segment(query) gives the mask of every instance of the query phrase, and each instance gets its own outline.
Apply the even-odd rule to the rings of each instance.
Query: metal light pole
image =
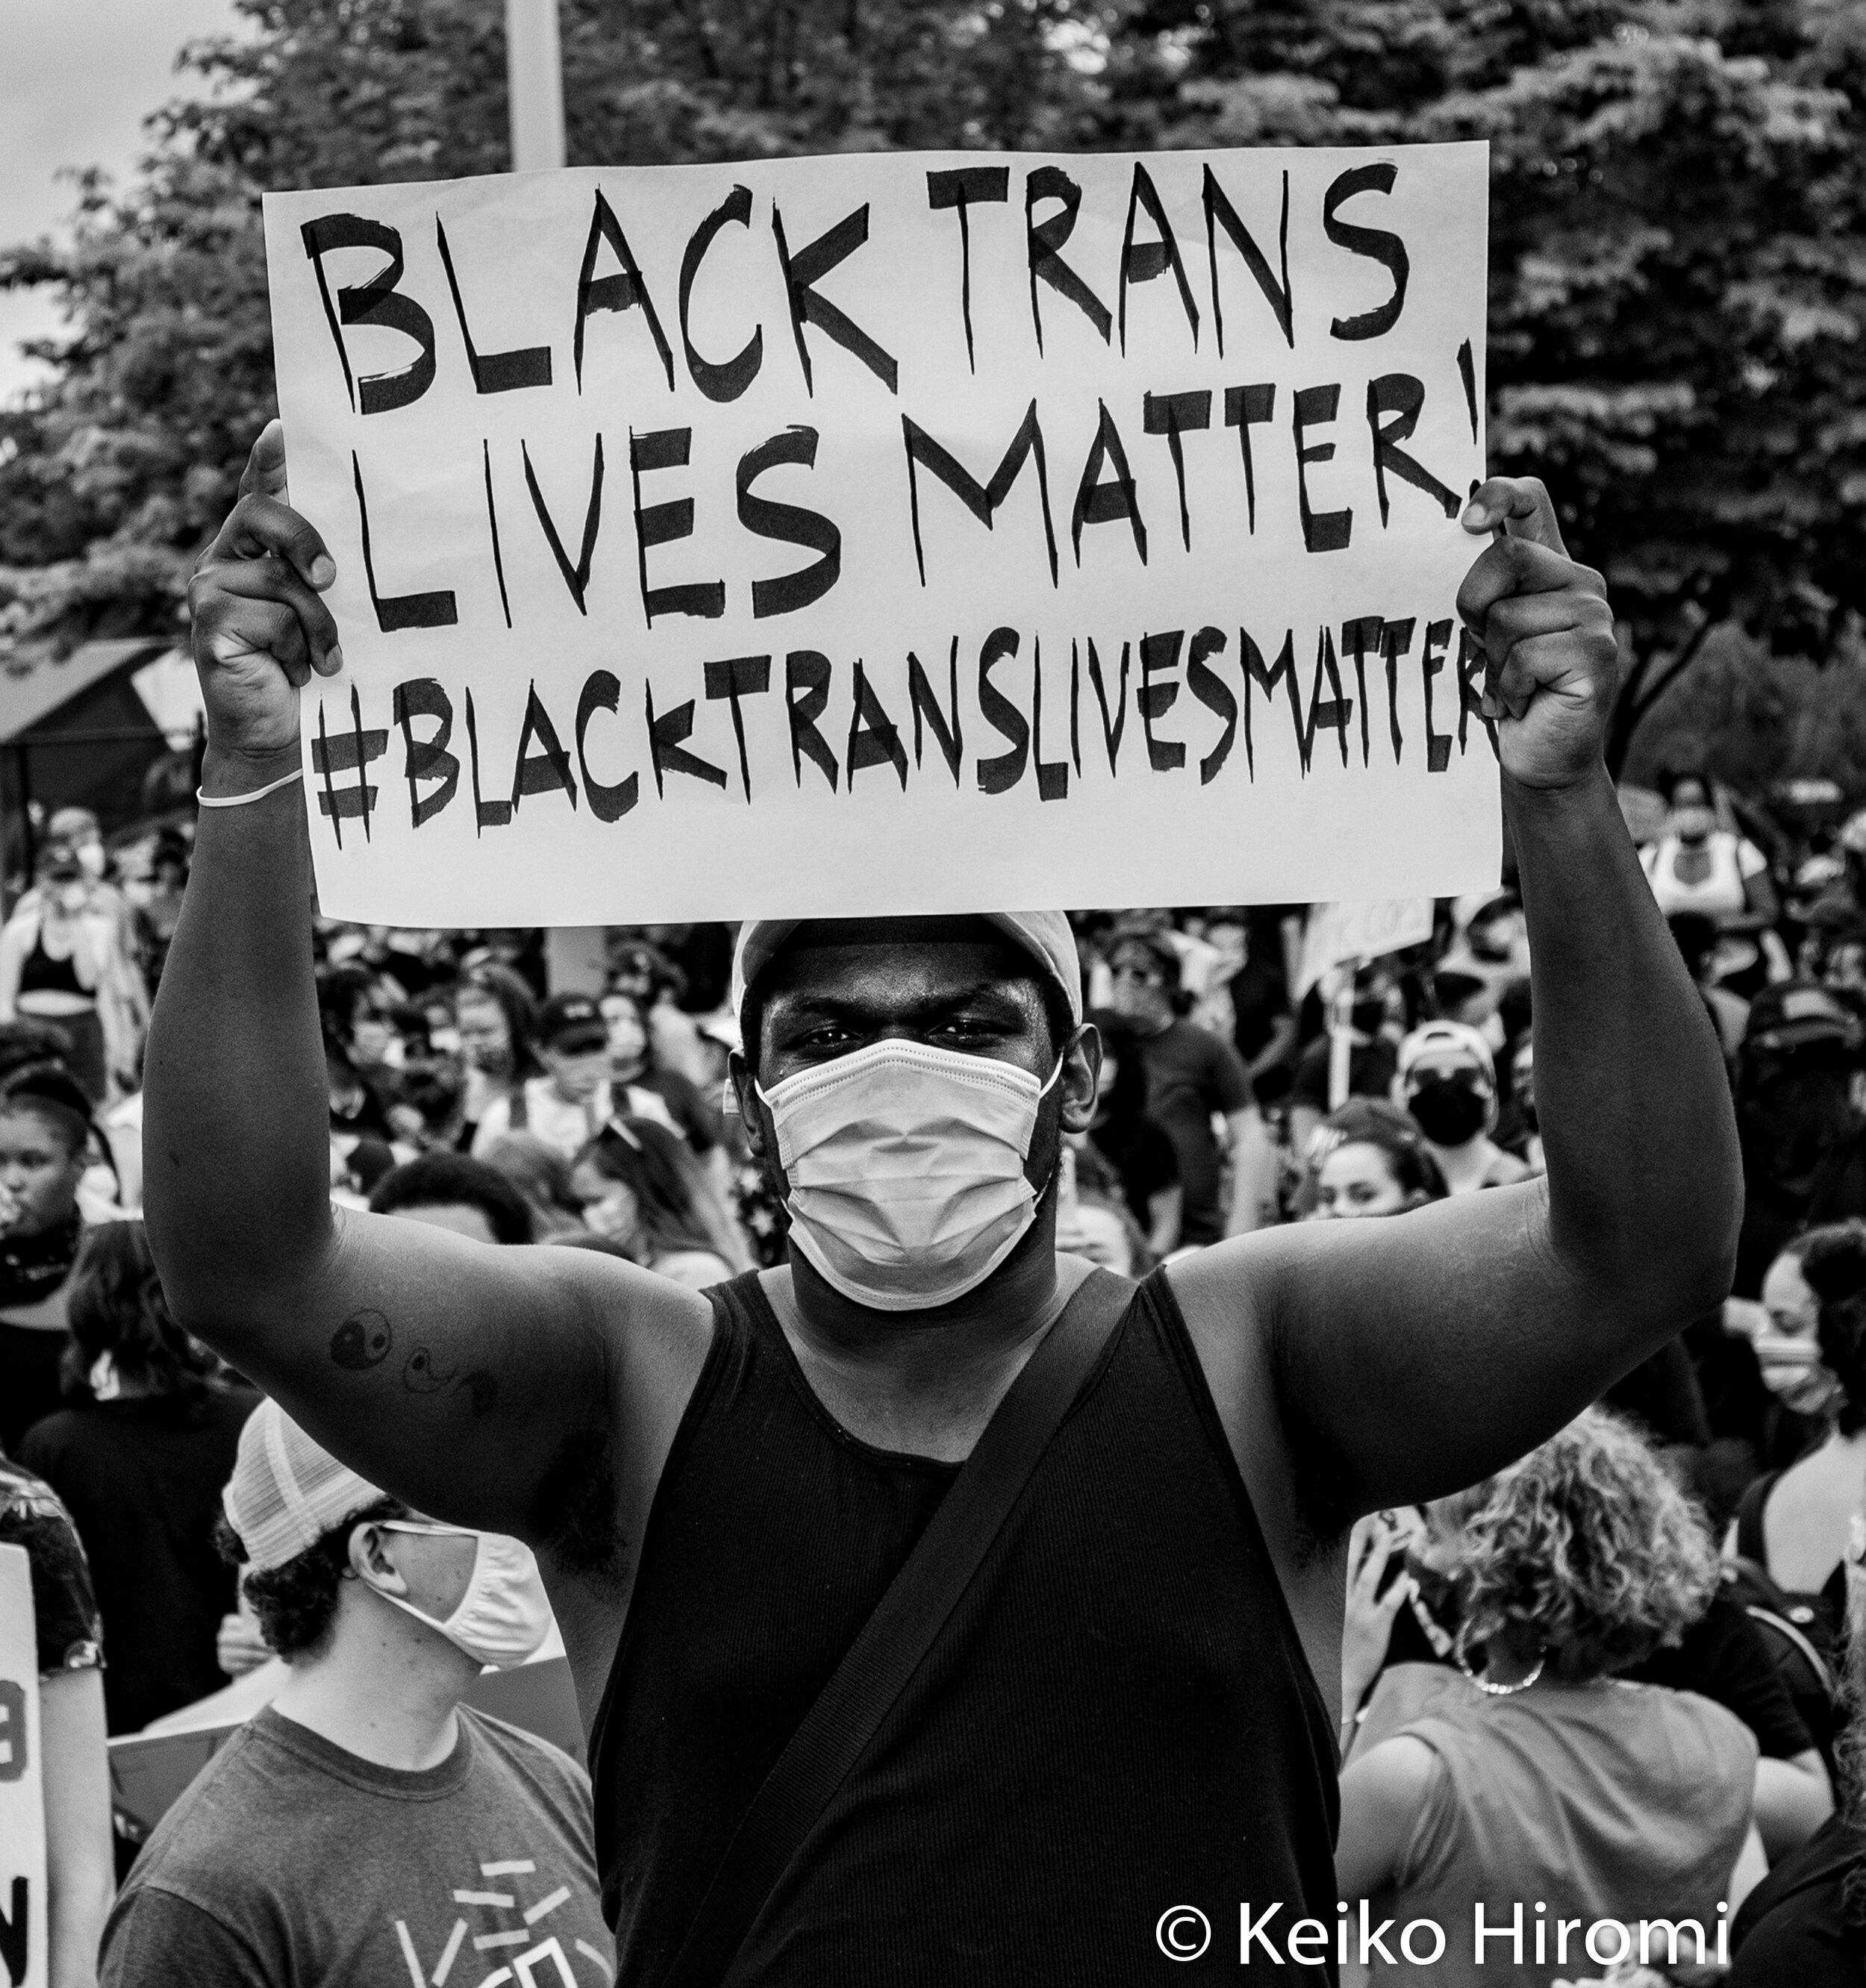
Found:
[[[506,0],[512,169],[519,171],[560,168],[565,164],[564,114],[557,0]]]
[[[567,160],[557,0],[506,0],[512,170],[521,171],[562,168]],[[607,979],[603,927],[555,927],[547,931],[545,945],[547,975],[552,992],[598,992]]]

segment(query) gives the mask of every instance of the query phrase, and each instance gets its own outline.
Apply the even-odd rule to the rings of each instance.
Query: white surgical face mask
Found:
[[[383,1598],[441,1634],[462,1652],[480,1663],[506,1669],[527,1662],[544,1643],[553,1625],[552,1613],[535,1557],[523,1543],[512,1537],[436,1524],[384,1520],[381,1530],[422,1535],[470,1537],[476,1540],[474,1567],[459,1604],[443,1621],[432,1618],[402,1598],[378,1590]]]
[[[889,1040],[757,1091],[772,1114],[796,1246],[831,1286],[852,1300],[882,1310],[921,1310],[950,1303],[974,1290],[996,1270],[1033,1223],[1037,1195],[1024,1173],[1041,1100],[1059,1077],[1062,1058],[1046,1084],[1010,1063],[909,1042]]]

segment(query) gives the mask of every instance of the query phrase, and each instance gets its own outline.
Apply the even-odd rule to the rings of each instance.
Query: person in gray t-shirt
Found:
[[[103,1988],[384,1988],[456,1980],[461,1988],[596,1988],[614,1980],[614,1947],[598,1908],[589,1780],[558,1750],[459,1703],[483,1664],[522,1662],[549,1632],[550,1615],[530,1553],[515,1540],[433,1525],[339,1465],[267,1401],[249,1422],[225,1503],[229,1529],[249,1568],[245,1585],[268,1641],[291,1667],[279,1697],[227,1743],[161,1822],[136,1864],[104,1929],[99,1975]]]

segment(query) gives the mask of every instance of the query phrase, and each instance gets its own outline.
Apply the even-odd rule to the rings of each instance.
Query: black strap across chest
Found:
[[[1134,1292],[1129,1282],[1099,1270],[1084,1280],[1014,1381],[908,1557],[770,1772],[740,1822],[662,1988],[720,1988],[765,1899],[899,1697],[969,1585]]]

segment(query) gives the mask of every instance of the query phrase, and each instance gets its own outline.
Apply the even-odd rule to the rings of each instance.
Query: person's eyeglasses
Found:
[[[1131,964],[1114,965],[1111,969],[1111,978],[1116,980],[1128,980],[1140,985],[1157,987],[1164,984],[1163,976],[1157,971],[1143,966]]]

